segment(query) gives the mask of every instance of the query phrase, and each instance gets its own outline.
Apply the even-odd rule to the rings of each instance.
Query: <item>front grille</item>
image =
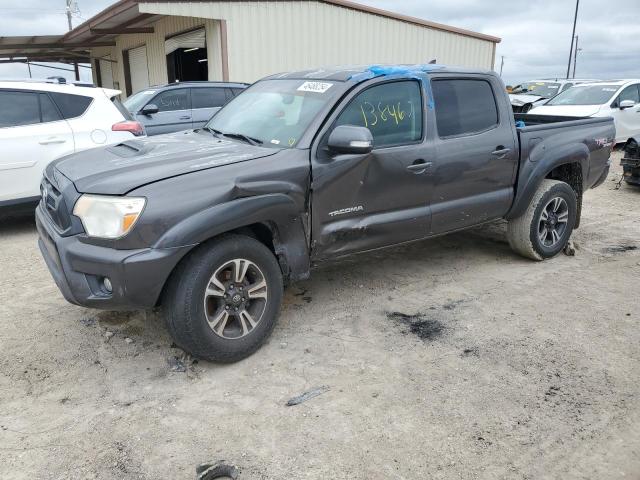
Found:
[[[71,225],[71,219],[63,196],[59,189],[47,177],[43,177],[41,184],[41,203],[43,208],[60,231],[66,231]]]

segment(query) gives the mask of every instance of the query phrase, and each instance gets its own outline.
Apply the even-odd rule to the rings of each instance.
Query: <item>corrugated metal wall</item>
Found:
[[[122,52],[139,46],[146,45],[148,62],[149,80],[151,85],[157,85],[167,83],[167,69],[165,51],[165,40],[168,36],[202,26],[206,28],[206,37],[208,53],[209,79],[222,81],[222,62],[220,50],[220,25],[218,21],[210,19],[198,18],[191,16],[175,16],[163,18],[154,24],[155,31],[151,34],[139,34],[121,35],[116,38],[116,47],[100,47],[92,50],[92,57],[102,57],[109,54],[117,63],[112,63],[114,80],[119,83],[119,89],[123,91],[123,97],[125,97],[125,83]],[[94,83],[96,80],[94,67]]]
[[[230,81],[252,81],[273,73],[333,64],[405,63],[423,63],[435,58],[440,63],[487,69],[493,68],[493,42],[417,25],[389,18],[314,1],[232,2],[199,2],[139,3],[139,11],[186,18],[195,17],[227,20],[227,31]]]

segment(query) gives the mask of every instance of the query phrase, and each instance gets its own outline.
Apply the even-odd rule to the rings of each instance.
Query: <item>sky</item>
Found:
[[[503,38],[497,48],[495,70],[500,71],[501,56],[504,56],[503,80],[509,85],[532,79],[558,77],[565,78],[568,61],[575,4],[573,0],[355,0],[364,4],[433,21],[484,33]],[[581,0],[576,33],[579,37],[579,49],[576,78],[640,78],[640,0]],[[61,34],[66,31],[65,0],[0,0],[0,36]],[[79,11],[72,21],[77,25],[114,2],[113,0],[77,0]],[[27,65],[6,65],[0,65],[0,78],[28,78]],[[33,66],[32,71],[34,77],[60,75],[72,78],[72,72],[53,70]],[[83,79],[89,80],[91,76],[89,69],[81,69]]]

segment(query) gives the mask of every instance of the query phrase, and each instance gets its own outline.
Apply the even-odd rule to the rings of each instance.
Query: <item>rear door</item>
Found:
[[[433,77],[432,86],[435,104],[436,126],[436,159],[434,171],[434,188],[431,205],[432,213],[432,235],[455,230],[503,216],[508,210],[511,204],[518,157],[517,143],[506,96],[501,94],[499,84],[484,76],[455,76],[439,75]]]
[[[421,83],[415,79],[379,82],[361,87],[347,97],[338,108],[320,138],[319,143],[312,154],[312,219],[313,257],[319,259],[396,244],[426,237],[430,217],[428,204],[431,191],[430,165],[432,154],[425,139],[426,124],[423,93]],[[327,140],[332,130],[338,125],[355,125],[369,128],[374,138],[374,149],[369,155],[332,155],[327,148]]]
[[[54,159],[74,152],[74,140],[72,131],[47,93],[20,91],[0,90],[0,160],[0,203],[24,199],[34,199],[39,196],[39,186],[44,168]]]
[[[149,136],[186,130],[193,128],[192,117],[190,88],[173,88],[159,92],[148,104],[155,104],[159,109],[157,113],[148,115],[138,114],[137,117],[145,126],[146,131]]]
[[[191,89],[192,109],[192,114],[193,128],[202,128],[211,118],[233,95],[229,89],[222,87],[196,87]]]
[[[615,110],[613,112],[616,125],[616,137],[618,142],[625,142],[631,137],[640,135],[640,93],[638,84],[634,84],[626,87],[619,95],[612,106]],[[619,110],[620,103],[625,100],[630,100],[635,102],[635,106]]]

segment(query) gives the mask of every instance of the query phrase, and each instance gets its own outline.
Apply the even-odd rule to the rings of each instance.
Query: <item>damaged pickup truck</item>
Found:
[[[284,285],[309,277],[311,266],[329,259],[437,236],[501,218],[508,220],[508,241],[517,253],[537,261],[553,257],[563,249],[579,223],[583,193],[605,181],[615,132],[612,118],[576,118],[521,115],[514,119],[504,86],[497,74],[431,65],[324,69],[282,74],[257,82],[224,106],[203,129],[130,141],[65,157],[49,165],[41,185],[42,198],[36,213],[40,250],[59,288],[70,303],[101,309],[135,309],[162,306],[168,329],[177,344],[197,357],[223,362],[236,361],[254,352],[270,334],[278,317]]]

